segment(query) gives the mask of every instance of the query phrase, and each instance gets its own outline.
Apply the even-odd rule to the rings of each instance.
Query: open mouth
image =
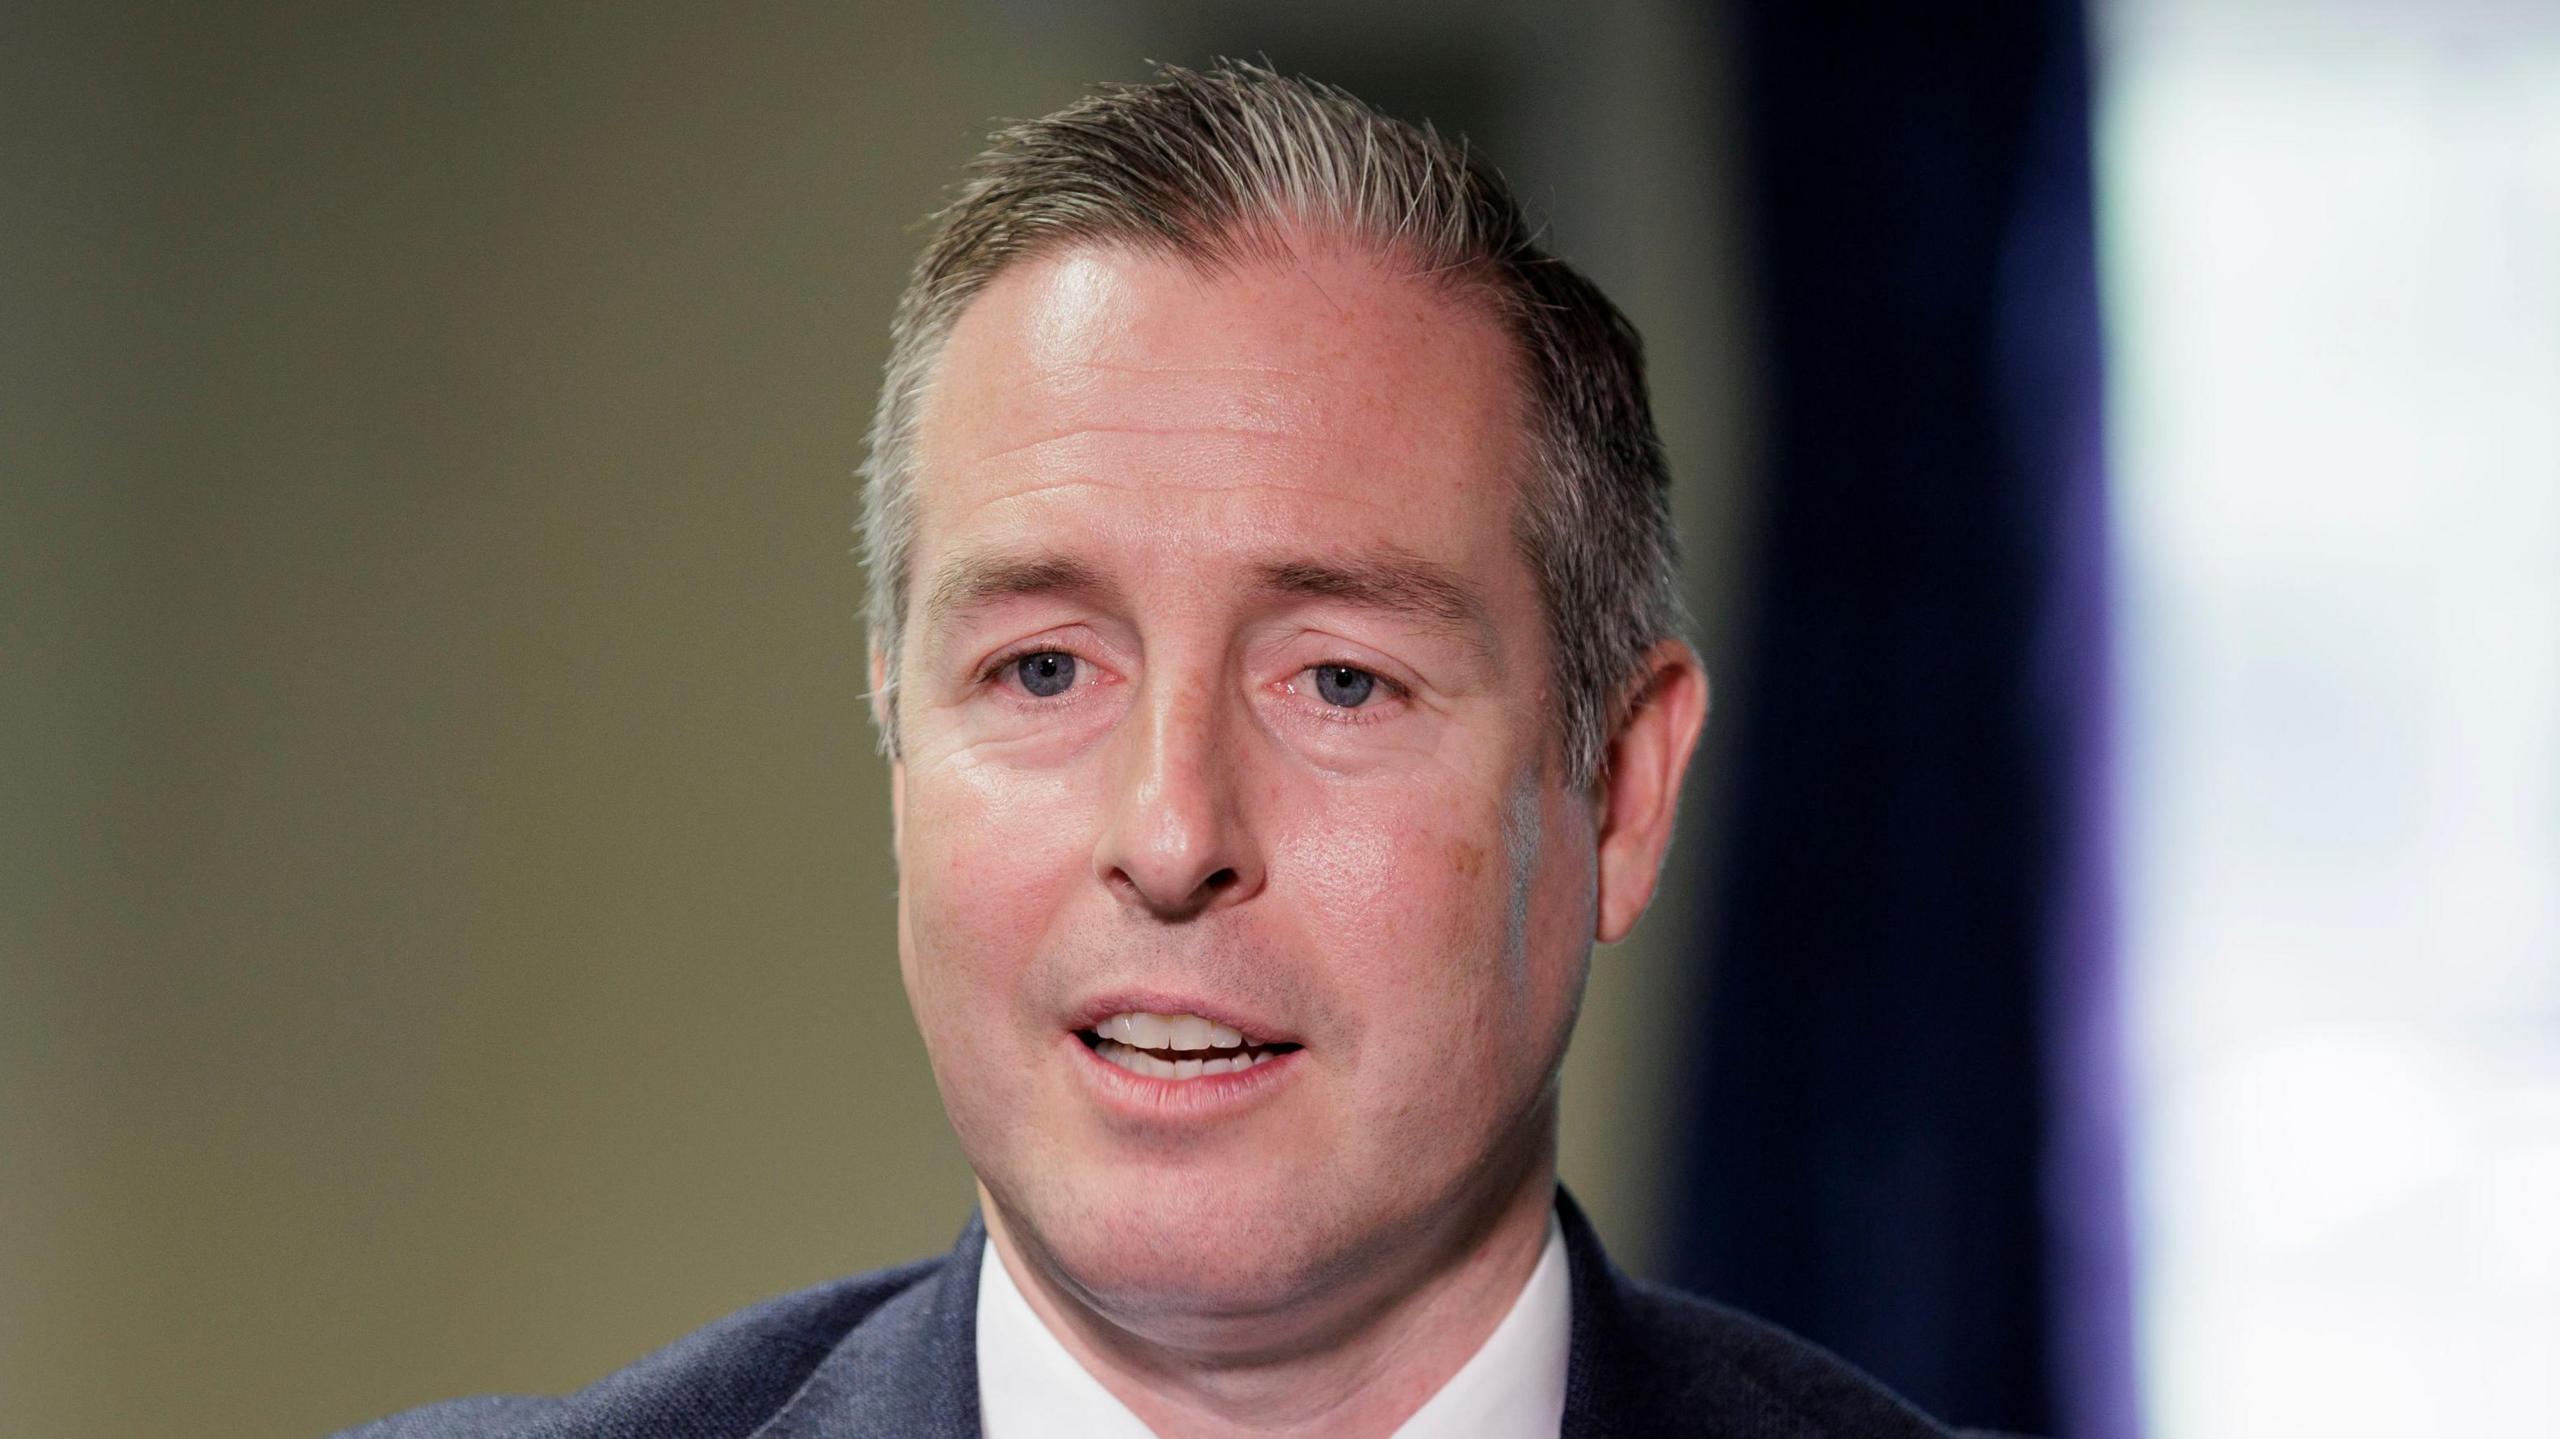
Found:
[[[1247,1070],[1302,1047],[1296,1043],[1259,1041],[1231,1027],[1196,1015],[1131,1012],[1112,1015],[1092,1027],[1076,1031],[1078,1038],[1104,1060],[1139,1076],[1168,1080],[1191,1080]]]

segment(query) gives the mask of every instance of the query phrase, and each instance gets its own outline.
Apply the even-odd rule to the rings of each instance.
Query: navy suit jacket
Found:
[[[949,1254],[935,1259],[849,1278],[765,1302],[716,1323],[570,1396],[469,1398],[400,1414],[344,1433],[339,1439],[923,1439],[978,1439],[980,1432],[974,1325],[984,1229],[974,1216]],[[1654,1436],[1717,1436],[1721,1439],[1946,1439],[1950,1433],[1842,1361],[1782,1331],[1710,1302],[1629,1278],[1612,1266],[1579,1208],[1560,1191],[1558,1209],[1571,1263],[1572,1317],[1563,1439],[1650,1439]]]

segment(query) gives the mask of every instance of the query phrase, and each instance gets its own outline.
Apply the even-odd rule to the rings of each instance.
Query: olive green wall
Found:
[[[1038,113],[1157,58],[1261,51],[1475,133],[1649,332],[1708,617],[1724,613],[1744,441],[1711,56],[1669,5],[1630,0],[1561,13],[1323,3],[1254,29],[1251,7],[1101,6],[17,7],[0,21],[0,1056],[0,1435],[307,1434],[452,1392],[566,1388],[759,1295],[943,1247],[970,1202],[894,973],[883,779],[863,714],[850,472],[914,228],[993,118]],[[1635,942],[1602,955],[1569,1083],[1566,1170],[1627,1255],[1645,1255],[1680,928],[1697,905],[1685,885]]]

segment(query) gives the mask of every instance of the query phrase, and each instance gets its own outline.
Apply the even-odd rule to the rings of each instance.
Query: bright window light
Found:
[[[2135,1165],[2144,1393],[2152,1431],[2165,1439],[2560,1434],[2560,4],[2116,0],[2102,9],[2100,163],[2114,390],[2111,416],[2120,584],[2126,951],[2137,1102]]]

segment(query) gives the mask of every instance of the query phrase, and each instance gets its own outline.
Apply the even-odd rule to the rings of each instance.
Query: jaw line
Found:
[[[1425,1281],[1463,1268],[1525,1206],[1541,1218],[1529,1227],[1541,1235],[1556,1198],[1558,1096],[1553,1082],[1541,1087],[1454,1192],[1354,1238],[1275,1303],[1214,1310],[1179,1303],[1168,1289],[1157,1303],[1116,1301],[1078,1281],[1029,1224],[1016,1225],[993,1187],[980,1178],[975,1185],[988,1234],[1018,1286],[1045,1285],[1044,1323],[1059,1322],[1050,1308],[1065,1308],[1094,1331],[1089,1338],[1145,1369],[1160,1367],[1170,1355],[1222,1365],[1278,1362],[1324,1346],[1327,1336],[1363,1328]],[[1279,1332],[1239,1343],[1237,1331],[1266,1325]],[[1124,1242],[1106,1227],[1106,1242]]]

